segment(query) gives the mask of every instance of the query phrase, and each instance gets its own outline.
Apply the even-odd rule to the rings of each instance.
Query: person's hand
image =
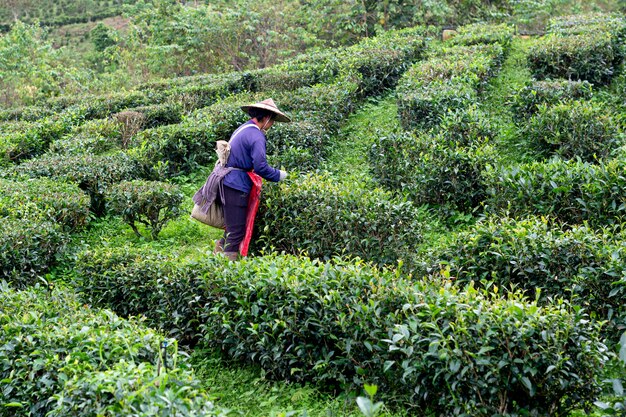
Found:
[[[287,172],[282,170],[280,170],[280,174],[279,181],[281,181],[285,180],[287,176]]]

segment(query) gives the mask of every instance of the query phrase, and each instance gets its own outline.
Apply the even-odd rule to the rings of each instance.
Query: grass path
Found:
[[[497,144],[504,162],[518,162],[526,159],[525,152],[519,144],[519,128],[513,123],[511,110],[508,104],[513,94],[531,80],[531,74],[526,65],[526,54],[532,41],[519,38],[515,38],[511,45],[511,49],[498,75],[490,81],[479,104],[481,109],[486,113],[495,124],[498,130],[498,139]]]
[[[384,97],[366,102],[350,116],[336,139],[336,143],[333,146],[331,154],[322,168],[338,176],[368,182],[372,181],[368,166],[368,152],[377,137],[388,134],[400,128],[395,101],[395,95],[389,94]]]

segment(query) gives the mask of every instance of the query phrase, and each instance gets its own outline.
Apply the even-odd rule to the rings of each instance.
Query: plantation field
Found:
[[[602,416],[623,414],[626,361],[626,246],[622,217],[626,207],[626,156],[624,152],[626,20],[620,15],[596,13],[553,18],[542,37],[521,38],[509,24],[471,24],[459,27],[452,38],[442,42],[438,28],[422,26],[384,31],[349,46],[319,49],[261,69],[171,78],[137,85],[135,89],[102,94],[60,96],[0,111],[0,325],[0,416],[136,415],[357,416]],[[289,172],[286,182],[265,183],[250,256],[233,263],[211,252],[219,231],[189,220],[193,196],[215,164],[214,142],[225,139],[247,118],[238,106],[271,96],[295,121],[273,126],[268,135],[268,162]]]

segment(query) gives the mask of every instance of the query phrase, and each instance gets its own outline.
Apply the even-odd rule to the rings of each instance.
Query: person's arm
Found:
[[[286,177],[286,173],[270,166],[267,162],[266,155],[266,143],[264,138],[258,138],[252,142],[252,150],[251,154],[254,171],[263,178],[273,182],[278,182]]]

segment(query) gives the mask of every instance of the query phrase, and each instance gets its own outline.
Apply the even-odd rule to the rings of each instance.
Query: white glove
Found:
[[[282,170],[280,170],[280,174],[279,181],[283,181],[287,176],[287,172]]]

